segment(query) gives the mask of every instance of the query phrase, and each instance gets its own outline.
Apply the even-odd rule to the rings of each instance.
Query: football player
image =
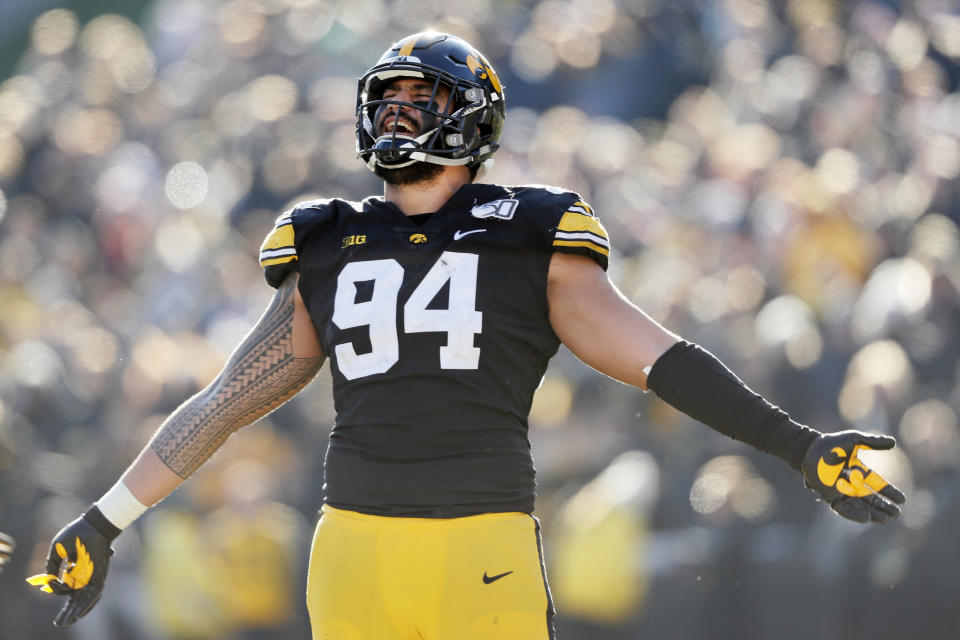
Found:
[[[897,517],[904,495],[863,464],[859,451],[894,447],[893,438],[851,431],[825,434],[798,423],[747,387],[708,351],[673,334],[628,301],[606,277],[610,246],[606,230],[587,202],[576,193],[544,186],[504,186],[474,182],[496,151],[505,117],[504,89],[487,59],[462,38],[426,31],[399,40],[358,82],[357,153],[385,183],[384,196],[353,203],[337,199],[303,202],[279,217],[259,253],[267,282],[278,290],[270,305],[212,383],[175,410],[115,486],[53,539],[45,573],[30,580],[68,599],[54,624],[70,625],[92,608],[101,592],[114,537],[199,468],[233,432],[270,412],[306,386],[329,356],[337,415],[326,456],[323,506],[309,565],[307,599],[314,638],[552,639],[553,606],[544,569],[538,522],[533,516],[535,482],[526,422],[535,390],[561,341],[586,364],[613,378],[654,393],[678,409],[721,432],[783,459],[840,515],[863,523]]]

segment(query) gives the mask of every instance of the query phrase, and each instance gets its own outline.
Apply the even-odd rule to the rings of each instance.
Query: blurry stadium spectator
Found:
[[[7,534],[0,532],[0,571],[1,573],[9,562],[16,545],[14,539]]]
[[[652,455],[641,451],[629,451],[618,456],[596,477],[591,480],[562,505],[550,533],[553,548],[551,577],[552,590],[566,616],[579,621],[585,632],[612,632],[617,629],[629,632],[629,621],[641,611],[649,580],[644,563],[650,511],[659,496],[659,469]]]

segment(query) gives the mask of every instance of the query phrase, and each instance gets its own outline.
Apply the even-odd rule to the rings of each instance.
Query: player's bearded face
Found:
[[[397,137],[415,138],[437,126],[437,118],[417,109],[412,109],[394,104],[380,106],[374,117],[375,127],[378,136],[396,133]],[[434,83],[413,79],[401,79],[390,84],[384,89],[383,99],[409,102],[433,111],[441,111],[447,113],[450,108],[450,90],[442,85],[438,86],[436,95],[433,95]],[[409,166],[393,169],[377,165],[374,170],[375,174],[389,184],[396,186],[417,184],[431,181],[444,170],[442,165],[425,162],[416,162]]]

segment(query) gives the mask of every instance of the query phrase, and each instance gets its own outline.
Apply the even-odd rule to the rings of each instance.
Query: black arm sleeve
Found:
[[[646,385],[659,397],[675,408],[718,431],[730,437],[777,456],[799,471],[805,453],[819,432],[795,422],[784,412],[750,389],[714,356],[697,345],[681,340],[668,350],[652,365]]]

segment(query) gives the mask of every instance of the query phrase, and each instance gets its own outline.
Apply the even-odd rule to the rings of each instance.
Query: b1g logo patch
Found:
[[[342,249],[347,247],[365,244],[367,240],[367,236],[364,234],[357,234],[353,235],[349,235],[343,238],[341,246]]]
[[[494,218],[502,220],[509,220],[513,217],[519,203],[519,201],[514,199],[501,199],[490,202],[474,206],[470,212],[472,216],[481,219],[490,218]]]

